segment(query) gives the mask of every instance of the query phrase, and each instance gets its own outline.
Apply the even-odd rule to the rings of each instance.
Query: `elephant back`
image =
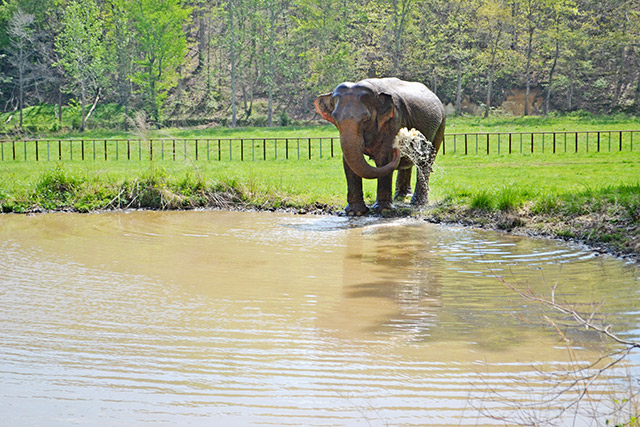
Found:
[[[409,82],[394,78],[385,78],[381,79],[368,79],[367,81],[381,92],[391,94],[395,104],[397,120],[396,124],[398,128],[406,127],[410,129],[414,128],[420,131],[429,141],[433,141],[437,131],[444,119],[445,115],[444,108],[439,98],[423,84],[418,82]]]

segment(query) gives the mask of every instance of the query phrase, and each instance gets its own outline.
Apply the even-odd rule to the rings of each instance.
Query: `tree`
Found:
[[[97,4],[92,0],[73,0],[68,3],[63,12],[62,21],[62,30],[56,41],[56,49],[61,57],[57,64],[62,66],[71,79],[72,83],[69,90],[78,96],[81,104],[81,120],[80,131],[84,131],[87,120],[94,110],[100,98],[100,94],[106,68],[106,51],[103,36],[103,22]],[[90,92],[95,97],[93,104],[88,112],[85,111]]]
[[[530,97],[532,74],[532,62],[534,54],[534,36],[539,27],[542,23],[542,10],[543,6],[541,0],[524,0],[520,4],[526,29],[526,51],[525,55],[526,59],[525,72],[525,89],[524,112],[524,116],[529,116],[529,101]]]
[[[391,27],[393,34],[393,42],[394,47],[393,52],[393,74],[398,75],[400,71],[400,63],[402,58],[403,46],[403,37],[409,16],[410,16],[411,4],[412,0],[391,0]]]
[[[567,45],[567,40],[570,39],[572,30],[570,25],[570,20],[575,17],[577,12],[574,0],[545,0],[545,12],[548,31],[547,29],[542,45],[543,49],[547,51],[547,56],[551,58],[551,63],[549,71],[549,75],[544,104],[544,116],[548,115],[550,106],[550,101],[553,88],[554,78],[556,71],[562,48]]]
[[[25,90],[33,77],[30,73],[32,66],[32,59],[35,53],[34,46],[34,32],[33,27],[34,19],[34,15],[26,13],[19,8],[10,19],[8,29],[8,34],[10,38],[9,59],[15,68],[18,91],[19,127],[22,128],[23,122],[23,114]]]
[[[179,76],[178,70],[185,58],[187,43],[183,27],[187,23],[192,9],[183,6],[181,0],[138,0],[132,1],[118,0],[130,12],[129,19],[134,29],[137,43],[136,47],[138,59],[136,63],[140,69],[133,74],[132,79],[139,86],[145,101],[145,106],[149,111],[152,118],[159,126],[161,118],[161,108],[169,90],[177,85]]]
[[[124,107],[125,111],[124,127],[128,129],[128,112],[132,89],[131,78],[134,72],[134,62],[130,59],[135,56],[134,35],[132,31],[126,7],[122,2],[115,0],[105,2],[105,30],[107,37],[107,51],[110,58],[110,73],[113,77],[113,85],[118,103]]]
[[[487,85],[485,109],[484,118],[488,117],[490,109],[494,78],[497,65],[498,54],[503,52],[501,45],[504,32],[509,20],[509,14],[508,10],[500,0],[485,0],[478,9],[478,18],[480,22],[479,29],[479,37],[484,46],[479,55],[479,60],[487,70]]]

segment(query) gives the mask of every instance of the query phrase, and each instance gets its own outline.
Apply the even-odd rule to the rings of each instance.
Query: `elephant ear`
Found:
[[[381,92],[378,97],[378,103],[377,107],[378,115],[378,127],[380,131],[384,124],[389,120],[395,116],[395,107],[392,95],[384,92]]]
[[[315,109],[317,113],[321,115],[322,118],[332,123],[337,126],[337,124],[335,120],[331,114],[333,110],[331,103],[332,92],[327,94],[319,95],[314,102]]]

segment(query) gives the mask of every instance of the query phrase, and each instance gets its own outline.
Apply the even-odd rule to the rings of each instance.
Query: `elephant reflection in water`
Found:
[[[323,321],[324,327],[340,335],[357,336],[383,332],[408,341],[421,340],[433,334],[441,310],[439,277],[440,273],[431,267],[432,244],[421,223],[414,227],[406,224],[400,225],[392,223],[372,224],[356,218],[364,224],[360,233],[354,231],[346,240],[344,261],[342,291],[338,305]]]

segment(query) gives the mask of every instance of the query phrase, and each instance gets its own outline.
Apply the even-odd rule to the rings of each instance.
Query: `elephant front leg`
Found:
[[[344,159],[343,160],[343,164],[347,181],[348,191],[347,198],[348,204],[345,209],[346,214],[349,216],[360,216],[366,214],[369,210],[364,201],[363,196],[363,189],[362,178],[358,176],[353,172]]]
[[[392,198],[392,182],[393,172],[383,177],[378,178],[377,189],[377,198],[376,202],[373,207],[375,211],[380,212],[386,209],[394,209]]]

